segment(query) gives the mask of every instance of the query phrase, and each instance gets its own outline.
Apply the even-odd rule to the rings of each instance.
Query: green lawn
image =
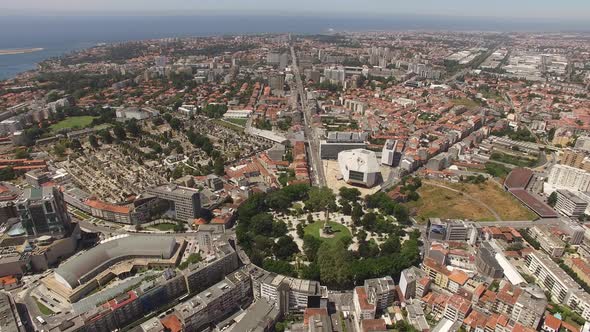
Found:
[[[46,316],[50,315],[54,313],[51,309],[46,306],[40,301],[36,298],[34,298],[35,301],[39,310],[42,314]]]
[[[219,125],[238,132],[243,132],[245,128],[242,126],[235,124],[231,122],[220,119],[216,119],[212,121]]]
[[[82,211],[77,210],[73,210],[72,213],[73,214],[77,217],[82,220],[86,220],[91,218],[92,217]]]
[[[335,222],[328,222],[334,231],[332,238],[320,237],[320,231],[324,226],[324,221],[317,221],[312,224],[306,226],[304,230],[305,234],[311,235],[321,240],[334,241],[340,240],[346,237],[351,238],[351,233],[347,227],[339,223]]]
[[[523,167],[532,167],[536,165],[538,161],[538,158],[530,158],[522,156],[517,156],[504,153],[500,152],[493,152],[490,157],[490,160],[497,161],[518,166]]]
[[[159,224],[151,226],[149,227],[162,231],[173,231],[176,225],[172,223],[162,223],[160,224]]]
[[[50,128],[54,133],[63,129],[81,129],[89,126],[96,117],[90,116],[72,116],[74,117],[69,117],[61,121],[50,126]]]
[[[190,254],[186,261],[185,261],[179,265],[179,269],[184,270],[190,265],[193,264],[200,262],[202,259],[202,257],[197,253],[192,253],[194,254]]]
[[[248,119],[238,118],[228,118],[230,119],[226,119],[226,121],[233,123],[237,125],[245,127],[246,123],[247,123]]]

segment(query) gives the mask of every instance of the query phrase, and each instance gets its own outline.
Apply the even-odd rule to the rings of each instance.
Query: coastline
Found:
[[[0,49],[0,56],[3,55],[14,55],[32,53],[42,51],[45,49],[43,48],[23,48],[21,49]]]

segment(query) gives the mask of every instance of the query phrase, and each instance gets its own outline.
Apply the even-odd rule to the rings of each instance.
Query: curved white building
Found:
[[[359,184],[368,187],[373,187],[376,183],[380,172],[379,165],[375,152],[364,149],[356,149],[339,152],[338,156],[338,161],[340,170],[345,181],[350,184]]]

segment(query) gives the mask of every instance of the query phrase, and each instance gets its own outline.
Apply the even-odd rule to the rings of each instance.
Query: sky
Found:
[[[539,19],[552,19],[559,20],[572,19],[581,20],[590,19],[590,0],[584,0],[89,0],[88,0],[0,0],[0,13],[7,15],[23,14],[28,15],[102,15],[106,14],[129,15],[139,15],[250,14],[311,15],[398,15],[403,14],[426,15]]]

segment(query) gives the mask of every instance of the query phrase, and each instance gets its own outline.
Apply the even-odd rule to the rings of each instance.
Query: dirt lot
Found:
[[[370,195],[378,191],[382,182],[381,178],[377,183],[377,185],[372,188],[366,188],[359,186],[353,186],[348,184],[340,178],[342,177],[338,164],[337,160],[321,160],[324,168],[324,173],[326,177],[327,186],[337,193],[341,187],[356,188],[360,191],[362,196]],[[381,165],[381,170],[382,178],[388,179],[390,168]]]
[[[481,184],[471,184],[434,181],[425,181],[423,185],[418,191],[421,197],[418,201],[407,203],[408,207],[415,212],[419,220],[426,220],[431,217],[469,219],[477,221],[510,220],[532,220],[537,216],[522,205],[508,193],[503,190],[499,185],[491,181]]]

